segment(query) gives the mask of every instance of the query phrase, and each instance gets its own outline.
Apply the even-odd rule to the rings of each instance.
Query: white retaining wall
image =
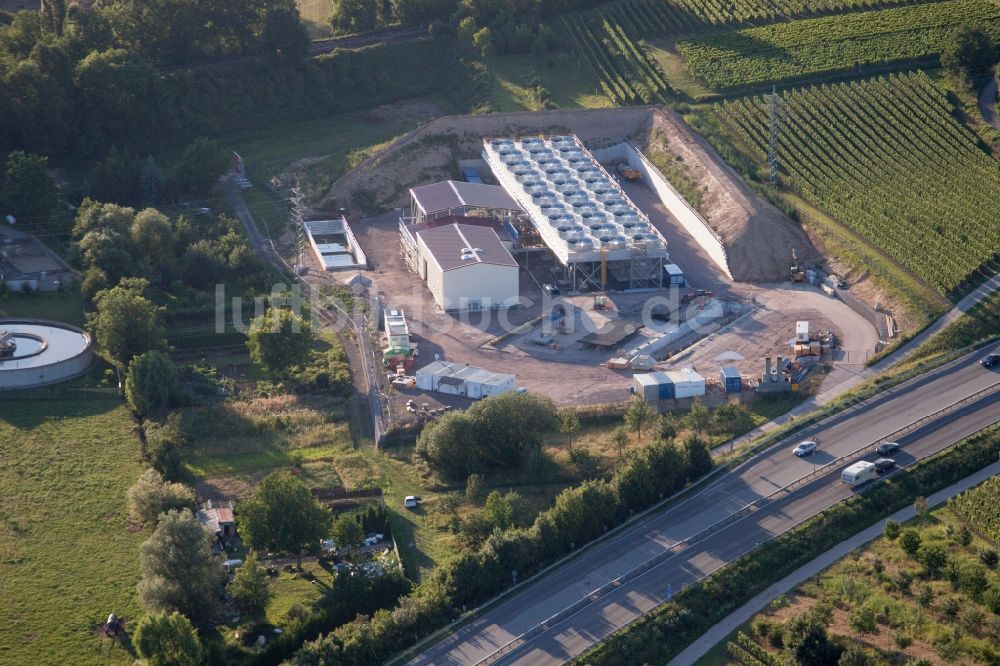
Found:
[[[611,146],[593,150],[592,154],[602,163],[621,158],[641,173],[644,183],[655,192],[663,204],[705,251],[721,270],[732,279],[732,275],[728,266],[727,254],[720,237],[691,205],[684,199],[655,166],[645,156],[637,146],[629,141]]]

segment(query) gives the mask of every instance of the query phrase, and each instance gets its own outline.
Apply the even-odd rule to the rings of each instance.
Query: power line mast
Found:
[[[304,208],[305,210],[304,197],[300,186],[297,181],[295,187],[290,188],[290,201],[291,205],[290,214],[290,218],[295,235],[296,257],[295,272],[301,272],[303,265],[303,257],[302,255],[306,240],[304,224]]]
[[[779,101],[775,86],[773,86],[771,95],[769,97],[769,144],[768,153],[769,175],[769,182],[772,186],[776,185],[778,166],[778,147],[779,125]]]

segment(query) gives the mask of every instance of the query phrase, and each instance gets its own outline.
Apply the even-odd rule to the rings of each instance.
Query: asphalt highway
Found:
[[[746,506],[810,474],[816,468],[871,444],[915,421],[1000,382],[1000,373],[980,368],[978,361],[985,351],[885,392],[865,407],[831,418],[811,438],[820,441],[818,453],[802,460],[790,454],[795,441],[784,441],[752,458],[690,498],[661,513],[652,515],[515,594],[410,662],[414,664],[475,664],[479,663],[556,664],[565,662],[668,599],[668,584],[673,591],[702,578],[766,540],[784,532],[823,509],[850,495],[853,491],[838,480],[841,466],[721,529],[670,557],[665,554],[675,545],[744,510]],[[905,466],[940,450],[998,419],[1000,394],[993,394],[989,403],[978,402],[899,439],[904,448],[893,457]],[[664,561],[596,598],[594,592],[655,559]]]

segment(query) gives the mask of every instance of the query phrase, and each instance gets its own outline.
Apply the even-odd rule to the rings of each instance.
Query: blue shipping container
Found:
[[[668,380],[658,385],[658,400],[673,399],[675,395],[675,388],[673,382]]]
[[[720,374],[726,393],[736,393],[741,392],[742,387],[740,374],[738,370],[734,365],[721,368]]]
[[[675,264],[668,264],[664,266],[666,282],[666,286],[670,286],[685,287],[685,278],[681,269]]]

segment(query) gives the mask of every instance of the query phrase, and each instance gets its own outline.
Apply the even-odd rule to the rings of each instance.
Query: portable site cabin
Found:
[[[436,391],[444,394],[462,396],[474,399],[479,399],[501,394],[516,389],[516,376],[512,374],[492,372],[481,368],[443,361],[436,361],[416,371],[416,388],[427,391]]]
[[[686,398],[691,397],[704,396],[706,391],[705,382],[704,378],[692,369],[688,368],[683,368],[679,370],[672,370],[665,373],[674,386],[674,398]]]

